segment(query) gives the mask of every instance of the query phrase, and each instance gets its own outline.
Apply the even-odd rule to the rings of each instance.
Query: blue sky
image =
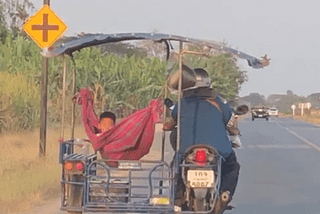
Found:
[[[187,0],[183,1],[179,0],[51,0],[51,7],[65,22],[69,27],[66,35],[73,35],[80,32],[103,33],[136,32],[152,32],[155,28],[161,33],[167,33],[202,39],[209,39],[217,41],[225,41],[232,47],[258,58],[266,54],[271,58],[271,64],[266,68],[257,70],[250,68],[244,60],[239,60],[239,64],[243,69],[248,71],[249,82],[244,83],[240,92],[240,96],[244,96],[250,93],[255,92],[268,96],[275,93],[285,94],[287,90],[291,90],[296,94],[306,96],[312,93],[320,92],[319,82],[320,78],[320,15],[319,11],[320,2],[316,0],[270,0],[266,1],[254,0],[201,0],[193,1]],[[43,0],[34,0],[35,8],[39,9],[43,4]]]

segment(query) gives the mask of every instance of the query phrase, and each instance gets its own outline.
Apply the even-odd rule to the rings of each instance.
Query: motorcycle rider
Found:
[[[196,77],[195,85],[191,87],[183,88],[181,103],[180,131],[181,129],[180,140],[180,149],[178,152],[181,156],[187,148],[195,144],[201,144],[206,143],[215,148],[222,157],[221,178],[221,182],[220,191],[229,194],[229,202],[234,194],[238,179],[240,167],[233,149],[233,143],[237,147],[242,146],[238,137],[239,133],[238,128],[234,126],[234,117],[233,110],[229,105],[224,102],[220,96],[216,95],[215,91],[210,87],[211,79],[208,74],[204,69],[198,68],[194,70]],[[176,199],[178,206],[182,206],[183,200],[184,185],[181,179],[181,175],[178,175]],[[173,125],[172,121],[177,122],[178,110],[177,105],[174,105],[171,115],[173,119],[171,122],[164,124],[164,130],[172,129]],[[233,138],[234,143],[230,141],[228,137],[228,132]],[[172,132],[171,140],[174,141],[175,137],[175,131]],[[171,142],[174,148],[176,143]],[[189,70],[185,66],[183,70]]]

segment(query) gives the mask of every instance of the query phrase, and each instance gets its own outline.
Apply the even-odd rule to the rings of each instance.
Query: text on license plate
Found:
[[[190,183],[190,186],[193,187],[213,187],[214,185],[214,175],[213,170],[188,170],[187,179]]]

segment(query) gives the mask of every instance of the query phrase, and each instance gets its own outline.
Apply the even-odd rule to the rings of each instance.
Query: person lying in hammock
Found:
[[[95,135],[99,136],[104,132],[109,130],[113,128],[114,127],[116,122],[116,118],[115,114],[109,111],[104,111],[106,112],[101,113],[99,119],[99,124],[98,126],[99,130],[97,130],[97,134]]]
[[[115,115],[114,117],[107,113],[109,119],[104,119],[103,113],[100,118],[95,114],[93,94],[92,91],[86,88],[82,88],[81,90],[74,99],[79,105],[82,105],[82,121],[86,132],[93,148],[97,152],[99,151],[103,159],[116,160],[140,160],[145,155],[149,153],[154,138],[155,130],[155,126],[158,121],[160,121],[163,110],[163,105],[161,100],[157,99],[150,100],[149,104],[146,108],[138,110],[129,116],[123,119],[119,123],[115,125]],[[107,131],[102,132],[104,125],[106,125]]]

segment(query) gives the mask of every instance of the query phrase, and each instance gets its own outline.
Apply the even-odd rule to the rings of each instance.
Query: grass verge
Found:
[[[298,120],[307,122],[315,124],[320,125],[320,116],[302,115],[304,116],[294,116],[293,118]]]
[[[46,154],[46,158],[39,158],[39,131],[10,134],[4,134],[0,135],[2,148],[0,152],[0,178],[2,182],[0,182],[0,213],[8,213],[27,212],[32,209],[34,205],[40,204],[45,200],[55,197],[59,197],[60,193],[60,166],[58,162],[58,151],[59,146],[58,141],[60,131],[56,129],[49,129],[47,133]],[[76,133],[81,132],[84,138],[85,134],[81,128],[77,128]],[[67,132],[65,136],[70,136]]]

